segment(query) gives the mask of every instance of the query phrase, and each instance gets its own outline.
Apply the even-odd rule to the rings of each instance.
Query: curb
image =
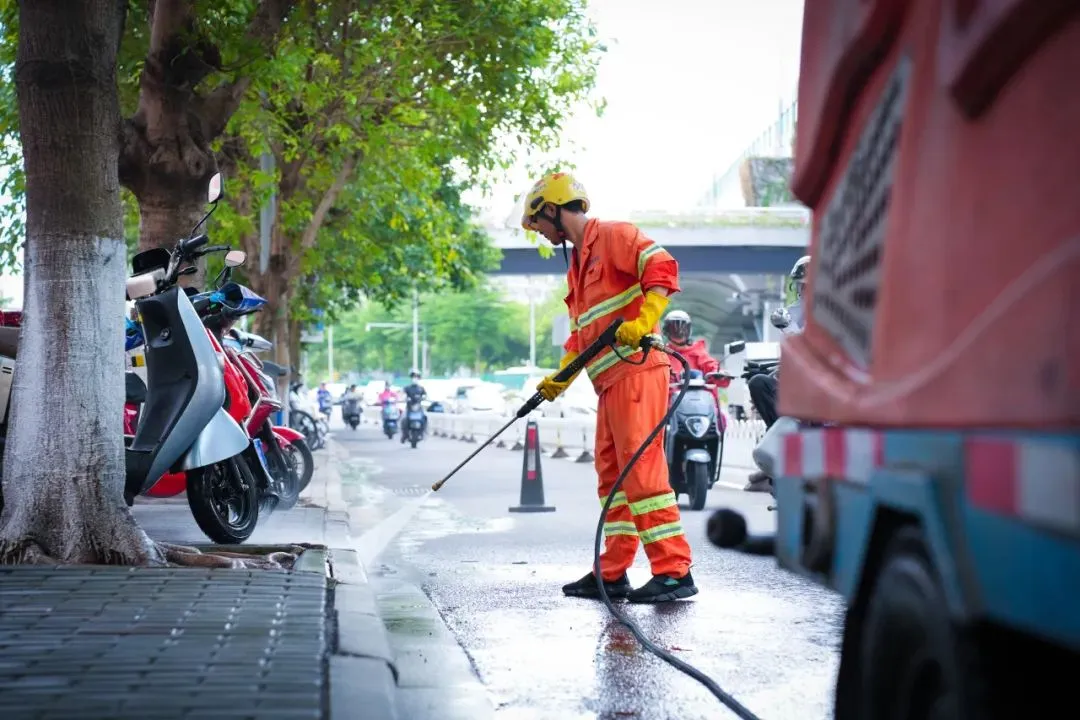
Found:
[[[329,717],[344,719],[363,716],[366,720],[398,720],[396,699],[398,673],[385,624],[379,611],[375,593],[354,549],[335,548],[328,551],[327,559],[331,598],[330,622],[334,637],[329,662]]]

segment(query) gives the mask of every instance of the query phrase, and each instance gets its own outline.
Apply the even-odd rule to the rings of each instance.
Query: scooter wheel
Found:
[[[256,527],[259,515],[259,503],[257,483],[246,462],[241,456],[235,456],[220,463],[188,472],[187,493],[188,502],[196,523],[207,537],[219,544],[239,544],[248,539]]]
[[[303,437],[290,442],[287,446],[282,448],[283,453],[287,456],[288,462],[295,470],[299,478],[299,493],[305,490],[311,481],[315,465],[312,452]]]

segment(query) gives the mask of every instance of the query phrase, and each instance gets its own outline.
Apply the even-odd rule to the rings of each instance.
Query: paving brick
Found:
[[[325,577],[317,574],[256,571],[83,567],[0,568],[0,715],[4,720],[106,718],[114,720],[272,718],[287,720],[325,717],[325,664],[329,643],[325,626],[327,590]]]

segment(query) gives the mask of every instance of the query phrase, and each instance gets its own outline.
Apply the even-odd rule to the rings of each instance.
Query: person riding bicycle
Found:
[[[420,383],[421,373],[417,370],[413,369],[410,373],[410,384],[404,388],[407,404],[420,403],[427,395],[426,391]],[[422,431],[425,435],[428,421],[427,414],[423,412]],[[402,443],[406,442],[407,434],[404,424],[401,429]],[[423,411],[422,404],[421,411]]]

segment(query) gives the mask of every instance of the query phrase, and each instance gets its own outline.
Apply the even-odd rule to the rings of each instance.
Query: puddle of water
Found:
[[[351,507],[369,507],[382,505],[393,495],[392,491],[373,482],[372,478],[382,472],[382,468],[369,459],[356,458],[342,464],[340,470],[342,485],[342,498]]]
[[[410,527],[398,539],[400,549],[407,554],[418,549],[422,545],[431,540],[457,534],[481,534],[506,532],[514,528],[514,520],[510,518],[500,518],[484,519],[466,516],[451,504],[436,498],[429,498],[417,512],[410,523]]]

